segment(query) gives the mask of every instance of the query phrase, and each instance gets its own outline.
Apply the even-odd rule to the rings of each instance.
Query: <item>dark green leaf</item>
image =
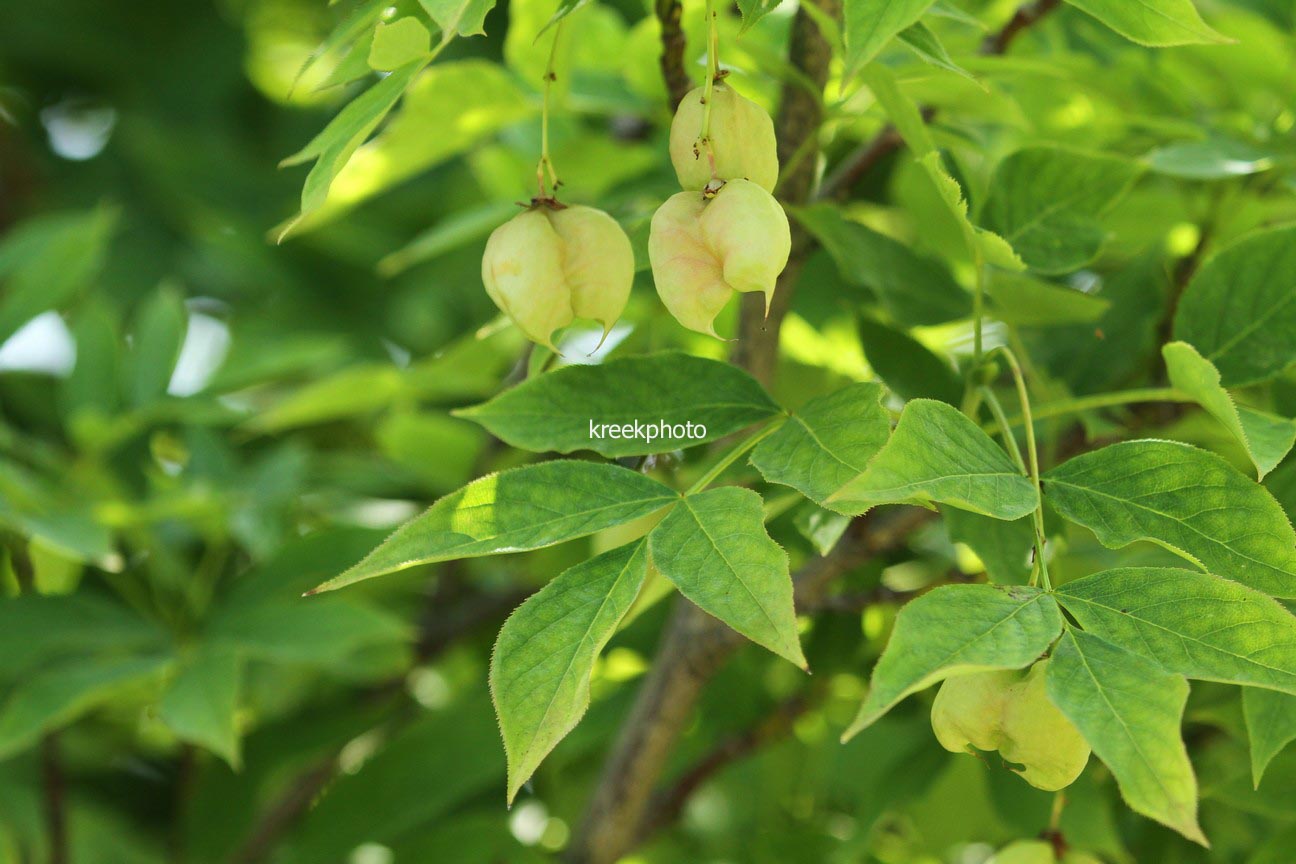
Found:
[[[870,366],[895,394],[906,400],[926,398],[957,405],[962,400],[963,388],[950,362],[940,357],[908,334],[863,316],[858,323],[861,345]]]
[[[933,4],[934,0],[847,0],[844,4],[846,54],[846,79],[850,78],[872,60],[892,38],[918,21],[925,11]]]
[[[1255,687],[1244,687],[1242,693],[1243,711],[1250,747],[1252,777],[1254,786],[1258,787],[1269,764],[1289,743],[1296,739],[1296,696],[1270,689]]]
[[[862,473],[829,499],[828,504],[843,513],[862,513],[880,504],[905,503],[927,506],[942,503],[1001,519],[1014,520],[1031,513],[1039,504],[1035,488],[998,445],[953,406],[930,400],[915,400],[906,404],[892,438]]]
[[[0,345],[23,325],[44,311],[61,308],[88,286],[103,264],[117,221],[116,211],[103,207],[92,210],[51,214],[25,221],[6,235],[0,245],[0,334]]]
[[[455,412],[459,416],[476,421],[497,437],[514,446],[538,452],[592,450],[608,457],[652,454],[688,447],[719,439],[778,414],[778,408],[761,386],[744,371],[727,363],[672,352],[621,359],[598,365],[573,365],[529,379],[481,405]],[[690,423],[705,429],[689,433],[685,425]]]
[[[1296,618],[1279,603],[1257,591],[1207,573],[1169,568],[1127,568],[1110,570],[1067,583],[1058,590],[1058,600],[1086,631],[1155,661],[1165,669],[1191,678],[1263,687],[1296,694]]]
[[[1189,44],[1217,44],[1231,41],[1208,26],[1201,18],[1191,0],[1066,0],[1072,5],[1088,13],[1130,40],[1145,46],[1162,47]]]
[[[807,666],[799,642],[787,553],[765,533],[762,499],[755,492],[737,487],[722,487],[686,496],[648,536],[652,563],[692,602],[748,638],[801,667]]]
[[[1146,156],[1150,170],[1159,174],[1191,180],[1218,180],[1261,173],[1274,167],[1274,155],[1239,141],[1211,138],[1209,139],[1177,142],[1155,149]]]
[[[420,564],[463,558],[531,550],[580,537],[645,516],[680,500],[678,494],[651,478],[614,465],[572,461],[552,461],[488,475],[437,501],[428,511],[403,525],[369,556],[339,576],[316,587],[315,592],[333,590],[363,580]]]
[[[1192,398],[1221,423],[1246,449],[1261,479],[1279,464],[1296,443],[1296,422],[1238,405],[1223,387],[1218,370],[1189,344],[1175,341],[1162,348],[1171,385]]]
[[[987,226],[1001,235],[1030,267],[1044,273],[1065,273],[1079,269],[1096,258],[1107,235],[1098,219],[1127,192],[1140,170],[1136,163],[1109,155],[1087,154],[1055,147],[1038,146],[1022,149],[1006,157],[997,167],[982,215]]]
[[[490,670],[491,690],[508,758],[508,798],[511,802],[545,757],[579,721],[588,707],[590,678],[596,659],[637,597],[648,571],[647,542],[641,540],[607,552],[566,570],[517,609],[505,623],[495,644]]]
[[[1049,697],[1077,728],[1115,776],[1124,800],[1133,810],[1172,828],[1189,839],[1207,845],[1197,821],[1197,783],[1179,731],[1189,688],[1183,677],[1163,670],[1157,664],[1085,632],[1069,630],[1060,641],[1049,665],[1047,683]]]
[[[1026,517],[1012,521],[1006,521],[951,507],[942,508],[942,513],[951,541],[966,544],[981,560],[991,581],[998,584],[1013,585],[1025,584],[1032,570],[1031,557],[1036,537],[1032,520]]]
[[[1142,539],[1156,542],[1198,564],[1202,569],[1279,597],[1296,598],[1296,533],[1279,505],[1267,491],[1215,455],[1187,445],[1163,441],[1147,440],[1119,443],[1075,458],[1044,474],[1045,498],[1061,515],[1093,530],[1103,544],[1116,549]]]
[[[1044,654],[1063,628],[1063,619],[1051,596],[1034,588],[979,585],[957,585],[937,588],[907,603],[898,615],[889,643],[874,669],[867,696],[857,716],[842,737],[845,741],[867,728],[907,696],[954,675],[984,671],[1020,669],[1032,664]]]
[[[86,711],[110,697],[122,686],[146,679],[158,673],[168,661],[162,657],[106,657],[71,659],[46,667],[24,679],[11,690],[0,709],[0,760],[33,744],[42,733],[70,722]]]
[[[760,443],[752,454],[751,462],[769,482],[791,486],[820,504],[849,480],[863,472],[868,462],[885,443],[890,433],[889,417],[880,404],[881,388],[875,384],[861,382],[809,401],[774,433]]]
[[[146,302],[135,319],[129,364],[131,369],[130,394],[132,404],[142,406],[164,395],[172,376],[188,326],[188,315],[181,295],[173,288],[163,287]]]
[[[127,607],[85,591],[61,596],[31,595],[0,601],[0,681],[15,680],[61,658],[72,656],[91,656],[110,651],[136,650],[163,646],[166,637],[160,628]]]
[[[236,769],[240,766],[239,737],[236,720],[241,679],[241,664],[235,653],[213,649],[203,646],[184,662],[163,697],[159,710],[160,718],[181,739],[205,748],[215,753]]]
[[[1223,385],[1234,387],[1270,380],[1296,364],[1296,254],[1296,225],[1255,233],[1217,253],[1204,264],[1185,291],[1177,309],[1174,325],[1174,337],[1190,343],[1220,370]]]
[[[942,323],[967,316],[971,309],[971,299],[941,262],[918,256],[905,245],[843,216],[838,208],[825,204],[792,210],[797,220],[820,241],[834,259],[843,278],[852,283],[869,287],[875,292],[888,313],[904,326],[928,325]]]

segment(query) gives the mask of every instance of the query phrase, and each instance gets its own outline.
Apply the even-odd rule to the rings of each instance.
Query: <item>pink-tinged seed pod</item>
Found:
[[[778,178],[779,168],[775,132],[771,118],[760,106],[737,93],[723,81],[717,81],[713,87],[710,121],[710,159],[705,145],[699,144],[704,118],[703,88],[693,89],[681,102],[671,125],[669,147],[672,162],[681,187],[686,190],[701,190],[713,179],[723,180],[746,179],[772,193]]]
[[[655,212],[650,228],[649,255],[657,291],[667,309],[686,328],[717,337],[713,321],[735,292],[764,293],[767,310],[777,281],[790,255],[790,231],[787,217],[775,199],[756,183],[744,180],[730,180],[710,200],[698,191],[681,192],[671,197]]]
[[[553,207],[542,202],[498,227],[488,239],[482,265],[482,279],[489,296],[522,330],[529,339],[553,349],[553,333],[580,317],[602,324],[605,337],[624,309],[630,294],[634,271],[633,252],[628,238],[617,222],[601,210],[583,206]]]

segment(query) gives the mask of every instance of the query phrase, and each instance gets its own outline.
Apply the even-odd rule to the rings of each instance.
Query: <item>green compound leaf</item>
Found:
[[[1101,319],[1111,306],[1110,301],[1098,296],[1040,280],[1026,274],[1000,271],[994,273],[987,287],[993,306],[993,314],[1000,320],[1013,325],[1029,327],[1048,327],[1077,323],[1092,323]]]
[[[1172,568],[1120,568],[1099,573],[1068,583],[1058,590],[1057,599],[1086,631],[1155,661],[1165,669],[1190,678],[1269,688],[1296,694],[1296,617],[1274,599],[1241,584],[1206,573]]]
[[[324,204],[333,181],[353,155],[395,105],[410,84],[426,65],[426,59],[419,58],[391,72],[343,108],[324,129],[301,150],[281,161],[281,167],[294,166],[314,159],[315,163],[308,175],[302,190],[299,215],[282,228],[277,239],[282,242],[304,218]]]
[[[942,262],[918,255],[905,245],[846,217],[839,208],[825,203],[795,210],[791,214],[818,240],[833,259],[843,279],[853,284],[866,286],[875,292],[881,304],[896,321],[905,326],[935,325],[964,317],[971,311],[971,299]]]
[[[1129,808],[1174,829],[1192,841],[1208,845],[1197,822],[1197,783],[1179,730],[1189,689],[1184,677],[1163,670],[1156,663],[1085,632],[1069,630],[1058,643],[1047,672],[1048,696],[1078,729],[1113,774]]]
[[[1140,172],[1138,163],[1107,155],[1087,154],[1055,147],[1041,146],[1022,149],[1005,158],[996,169],[982,215],[987,227],[1001,234],[1028,266],[1042,273],[1070,273],[1095,260],[1106,238],[1106,232],[1098,219],[1123,196]]]
[[[437,501],[429,510],[408,522],[358,564],[309,593],[320,593],[420,564],[537,549],[600,531],[650,514],[680,500],[678,494],[657,481],[620,466],[578,461],[551,461],[488,475]]]
[[[0,759],[4,759],[36,742],[42,733],[72,721],[88,710],[110,699],[123,687],[138,683],[157,675],[170,660],[166,656],[106,656],[102,657],[76,657],[45,667],[23,679],[9,692],[0,712]]]
[[[1296,696],[1278,691],[1256,687],[1247,687],[1242,690],[1243,714],[1250,745],[1250,759],[1254,786],[1258,787],[1270,762],[1290,743],[1296,739]]]
[[[737,4],[742,14],[742,23],[739,33],[745,32],[761,19],[771,12],[780,5],[781,0],[737,0]]]
[[[1063,619],[1052,597],[1036,588],[976,584],[947,586],[934,589],[906,604],[897,616],[894,631],[873,672],[869,690],[857,716],[843,735],[843,742],[867,728],[907,696],[952,676],[982,671],[1026,668],[1044,654],[1062,630]]]
[[[925,25],[921,20],[898,34],[898,38],[903,42],[921,59],[926,63],[975,81],[976,77],[954,61],[935,32]]]
[[[1188,395],[1225,426],[1228,431],[1245,447],[1261,480],[1280,463],[1296,442],[1296,422],[1236,404],[1222,385],[1220,373],[1211,362],[1202,357],[1189,343],[1173,342],[1164,346],[1162,351],[1172,386]]]
[[[408,16],[389,22],[378,21],[368,56],[368,62],[371,68],[381,71],[391,71],[422,58],[429,53],[431,38],[427,28],[415,16]]]
[[[1281,508],[1268,491],[1213,454],[1184,444],[1151,439],[1114,444],[1073,459],[1043,475],[1045,499],[1063,516],[1094,531],[1100,541],[1109,548],[1119,548],[1139,540],[1153,541],[1191,560],[1206,571],[1242,583],[1276,597],[1296,598],[1296,533]]]
[[[787,553],[768,536],[764,527],[763,501],[757,493],[737,487],[722,487],[687,496],[648,536],[653,564],[676,585],[685,597],[741,634],[803,668],[807,667],[799,642]]]
[[[1012,521],[1005,521],[950,507],[942,508],[942,516],[951,540],[967,545],[981,559],[990,582],[1007,585],[1021,585],[1026,583],[1032,571],[1031,559],[1035,541],[1035,530],[1032,520],[1027,517]]]
[[[462,36],[484,35],[484,19],[496,4],[495,0],[418,0],[421,6],[442,30],[441,41],[447,41],[455,35]]]
[[[601,365],[574,365],[531,378],[483,404],[453,413],[479,423],[509,445],[537,452],[591,450],[607,457],[644,455],[693,446],[722,438],[781,413],[779,408],[756,380],[731,364],[674,352],[618,359]],[[705,436],[680,438],[641,428],[658,423],[681,427],[689,423],[705,426]],[[592,428],[606,425],[634,427],[637,422],[642,427],[611,430],[618,438]],[[621,432],[640,433],[621,437]]]
[[[958,405],[964,391],[952,364],[902,330],[888,326],[868,317],[861,317],[857,323],[862,349],[871,368],[895,394],[906,400],[927,398]]]
[[[905,503],[926,506],[941,503],[1000,519],[1015,520],[1032,512],[1038,505],[1038,496],[1030,480],[1022,474],[999,446],[957,409],[943,402],[921,399],[906,403],[893,436],[863,472],[828,499],[828,505],[841,512],[858,515],[880,504]]]
[[[1214,30],[1203,21],[1191,0],[1066,0],[1069,4],[1089,14],[1131,41],[1148,47],[1164,47],[1189,44],[1220,44],[1234,41]]]
[[[917,22],[935,0],[846,0],[844,7],[846,59],[846,72],[843,80],[849,80],[878,55],[890,40]]]
[[[159,717],[180,739],[203,747],[219,756],[236,770],[240,767],[240,748],[236,717],[242,672],[240,659],[235,652],[201,646],[182,666],[163,697],[159,709]]]
[[[491,692],[504,741],[508,764],[508,799],[510,803],[549,752],[576,726],[588,707],[590,678],[596,659],[635,600],[647,574],[647,541],[640,540],[597,556],[567,570],[522,604],[506,621],[496,641],[489,676]]]
[[[1214,255],[1201,268],[1186,289],[1177,309],[1174,325],[1174,337],[1190,343],[1220,370],[1223,385],[1233,387],[1263,382],[1275,378],[1296,363],[1296,265],[1296,226],[1287,226],[1249,236]]]
[[[810,401],[775,432],[758,445],[752,455],[751,462],[769,482],[791,486],[819,504],[850,480],[863,472],[868,462],[886,442],[890,432],[889,417],[880,404],[882,388],[874,383],[858,383]]]

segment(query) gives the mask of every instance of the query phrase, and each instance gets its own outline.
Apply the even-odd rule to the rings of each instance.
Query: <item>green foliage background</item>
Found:
[[[747,645],[707,683],[659,782],[655,821],[627,860],[646,862],[984,862],[998,847],[1048,828],[1054,797],[1027,786],[998,760],[945,753],[929,730],[929,685],[942,675],[923,630],[881,705],[864,702],[868,677],[907,602],[982,582],[1023,586],[1036,529],[1048,539],[1049,569],[1071,633],[1054,649],[1070,675],[1108,649],[1142,652],[1111,667],[1170,702],[1192,677],[1182,728],[1192,766],[1185,781],[1174,728],[1137,698],[1124,706],[1152,738],[1107,739],[1068,796],[1058,827],[1072,846],[1111,862],[1289,862],[1296,847],[1296,630],[1277,601],[1296,598],[1290,515],[1296,512],[1296,316],[1296,10],[1285,0],[1098,0],[1034,4],[1019,30],[1015,0],[848,2],[816,16],[832,52],[820,123],[797,154],[836,195],[785,202],[806,242],[769,392],[723,361],[732,346],[683,331],[656,300],[645,248],[652,209],[678,188],[665,149],[670,113],[655,9],[633,1],[567,4],[550,127],[563,199],[607,209],[632,236],[639,267],[630,307],[602,350],[591,327],[568,332],[561,359],[530,350],[481,290],[480,257],[487,234],[532,194],[552,0],[486,3],[233,0],[189,3],[52,1],[0,4],[0,344],[0,413],[0,862],[528,862],[574,852],[579,824],[681,594],[773,652]],[[494,642],[509,613],[529,597],[589,600],[612,604],[573,638],[591,672],[588,713],[565,738],[552,721],[503,731],[510,753],[538,729],[557,745],[532,778],[509,778],[488,684]],[[401,523],[480,476],[536,462],[542,465],[487,482],[495,495],[543,475],[547,505],[566,489],[624,497],[599,529],[455,547],[434,512],[401,535],[420,544],[365,559]],[[805,76],[788,65],[794,9],[742,1],[721,11],[721,54],[735,87],[773,112]],[[1006,368],[974,368],[972,315],[981,282],[986,347],[1009,346],[1025,368],[1048,507],[1031,484],[997,440],[990,411],[959,414],[968,383],[985,383],[1014,419],[1025,408]],[[712,426],[705,445],[671,452],[588,442],[582,423],[649,406]],[[842,564],[827,590],[794,621],[787,573],[815,567],[857,531],[904,520],[905,531]],[[1210,849],[1195,844],[1184,799],[1173,831],[1127,808],[1169,819],[1156,787],[1193,780]],[[710,523],[740,538],[728,576],[683,552]],[[700,84],[705,28],[702,3],[685,2],[683,71]],[[1133,739],[1169,753],[1136,782],[1112,774]],[[1209,626],[1189,634],[1213,650],[1180,658],[1173,638],[1195,622],[1248,629],[1226,645]],[[723,437],[770,419],[784,424],[728,462]],[[537,672],[578,718],[585,680]],[[1119,618],[1159,590],[1179,617]],[[300,596],[362,561],[353,586],[307,599]],[[374,34],[410,18],[422,26],[410,44]],[[1144,469],[1169,472],[1156,490],[1129,485]],[[1156,491],[1159,521],[1127,504]],[[1056,613],[1023,653],[1058,637]],[[738,582],[754,586],[753,607],[730,603]],[[1018,667],[996,644],[978,662]],[[858,158],[879,136],[891,142],[875,161]],[[526,647],[526,619],[499,642]],[[1104,686],[1072,707],[1087,719]],[[537,405],[569,406],[528,424]],[[718,329],[738,333],[736,302]],[[1219,613],[1240,602],[1258,619]]]

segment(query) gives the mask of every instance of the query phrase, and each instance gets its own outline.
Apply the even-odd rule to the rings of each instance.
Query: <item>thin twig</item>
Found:
[[[682,598],[676,603],[662,636],[657,655],[611,753],[589,805],[583,823],[566,856],[572,864],[611,864],[631,850],[639,837],[655,787],[706,683],[745,642],[743,637]],[[812,606],[833,580],[875,556],[902,543],[916,526],[931,519],[932,513],[918,508],[905,508],[883,518],[866,517],[855,520],[830,554],[807,561],[793,576],[797,608]]]
[[[638,843],[642,843],[661,830],[676,821],[690,798],[702,785],[730,765],[787,736],[794,727],[796,720],[822,700],[825,690],[823,686],[815,686],[784,700],[770,713],[748,729],[724,741],[682,773],[675,782],[655,795],[640,828]]]
[[[818,136],[823,119],[822,91],[827,80],[832,57],[832,44],[821,31],[813,15],[800,8],[794,19],[789,45],[789,64],[796,79],[786,81],[782,88],[779,112],[775,122],[779,162],[783,169],[778,185],[778,197],[783,204],[800,205],[809,201],[817,172],[817,146],[806,144]],[[743,294],[741,302],[738,339],[732,360],[767,385],[772,383],[782,322],[790,307],[793,292],[805,260],[814,247],[813,240],[797,221],[791,224],[791,250],[788,264],[778,279],[773,297],[767,311],[765,298],[758,293]],[[834,19],[840,16],[840,0],[804,0],[813,3],[824,17]]]
[[[680,0],[656,0],[655,12],[660,24],[662,51],[660,58],[660,67],[667,90],[672,114],[676,110],[683,99],[692,88],[693,83],[684,66],[684,56],[686,48],[686,40],[682,27],[682,5]]]
[[[888,124],[870,140],[862,143],[838,165],[822,185],[818,197],[827,200],[844,196],[865,176],[888,156],[901,148],[904,142],[894,127]],[[1020,8],[1002,28],[986,38],[981,47],[981,53],[986,56],[1002,56],[1022,33],[1060,5],[1060,0],[1040,0]],[[929,122],[935,117],[936,109],[925,106],[922,111],[925,122]]]
[[[233,864],[255,864],[265,859],[274,848],[280,838],[284,834],[304,816],[314,800],[332,780],[338,769],[337,757],[331,756],[319,761],[304,771],[290,784],[286,793],[268,810],[245,842],[230,859]]]
[[[743,642],[742,637],[683,599],[678,597],[652,665],[608,758],[581,825],[565,857],[571,864],[611,864],[631,850],[641,835],[652,794],[703,687]],[[779,281],[767,316],[762,296],[744,295],[740,311],[739,338],[732,360],[767,385],[774,379],[780,328],[805,259],[815,247],[813,239],[794,223],[790,260]],[[832,553],[807,563],[794,577],[797,604],[813,603],[831,581],[879,552],[897,545],[932,514],[908,507],[885,524],[871,518],[855,520]],[[786,174],[779,181],[779,198],[794,205],[809,200],[817,168],[815,158],[804,158],[808,139],[819,134],[823,108],[821,99],[798,83],[785,85],[776,126],[780,160]],[[801,8],[794,19],[789,49],[790,66],[822,92],[833,50],[810,14]],[[863,171],[900,145],[899,136],[891,132],[886,143],[870,142],[852,159],[870,160]],[[807,0],[831,17],[839,15],[838,0]],[[1002,51],[1024,27],[1017,27],[1002,38]],[[1040,8],[1056,4],[1041,0]]]

